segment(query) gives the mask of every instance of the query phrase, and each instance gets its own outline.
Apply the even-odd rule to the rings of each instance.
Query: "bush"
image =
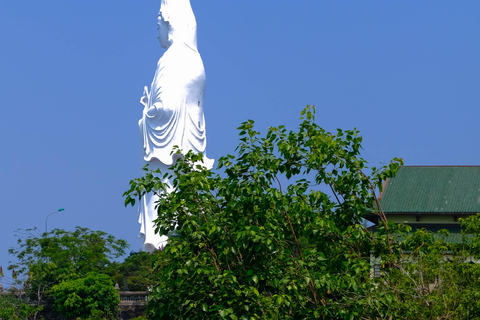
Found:
[[[53,286],[50,292],[55,301],[54,306],[56,310],[66,317],[80,317],[83,319],[116,319],[118,311],[118,305],[120,301],[118,294],[110,278],[106,275],[91,272],[86,277],[74,280],[68,280]]]

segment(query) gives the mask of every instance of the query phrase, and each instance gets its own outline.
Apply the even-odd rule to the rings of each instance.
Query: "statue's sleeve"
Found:
[[[184,112],[184,99],[182,99],[183,94],[172,85],[176,84],[172,81],[165,81],[169,78],[168,71],[168,67],[158,66],[151,88],[148,109],[156,108],[154,113],[148,114],[148,110],[144,110],[143,119],[144,132],[143,136],[144,140],[145,155],[144,160],[149,161],[153,158],[156,158],[166,165],[172,165],[171,151],[176,143],[175,139],[178,131],[181,131],[182,115]]]

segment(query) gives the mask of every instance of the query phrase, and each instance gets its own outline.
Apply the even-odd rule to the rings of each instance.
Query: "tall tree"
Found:
[[[201,166],[202,156],[190,152],[174,164],[167,175],[172,179],[175,192],[169,193],[156,174],[148,173],[142,178],[132,180],[124,203],[132,205],[147,192],[154,191],[159,194],[157,230],[163,236],[174,230],[180,237],[171,237],[161,256],[162,266],[150,306],[150,315],[155,318],[221,319],[289,318],[296,319],[318,317],[330,319],[374,318],[386,309],[379,305],[385,302],[371,299],[376,287],[370,279],[370,258],[372,250],[380,254],[392,250],[392,240],[388,232],[371,233],[362,225],[365,215],[376,211],[385,223],[374,191],[380,189],[385,178],[393,176],[403,161],[396,159],[380,169],[366,167],[366,161],[360,157],[362,139],[356,130],[338,130],[336,134],[325,131],[314,122],[315,108],[303,110],[300,126],[297,131],[288,131],[282,126],[269,128],[264,138],[255,130],[253,121],[244,122],[240,127],[240,142],[236,156],[230,155],[219,159],[218,168],[223,173],[215,173]],[[384,223],[384,230],[393,227]]]
[[[144,251],[137,252],[132,252],[123,262],[119,263],[116,274],[113,278],[115,282],[119,284],[124,290],[131,291],[146,291],[152,288],[154,284],[154,274],[153,265],[154,257],[160,253],[157,251],[152,254]]]
[[[16,257],[17,263],[9,266],[10,269],[15,269],[19,275],[19,280],[23,280],[27,291],[31,298],[40,303],[45,299],[45,295],[49,293],[49,289],[63,281],[69,281],[82,278],[92,272],[114,275],[114,259],[124,255],[128,245],[125,240],[118,239],[102,231],[93,231],[86,228],[76,227],[74,231],[67,231],[60,229],[55,229],[39,237],[33,232],[27,232],[27,238],[18,238],[18,247],[9,249],[9,253]]]

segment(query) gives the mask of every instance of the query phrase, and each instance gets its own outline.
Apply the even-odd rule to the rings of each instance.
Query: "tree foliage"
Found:
[[[463,234],[461,241],[452,243],[449,239],[449,232],[444,229],[435,234],[424,229],[418,230],[412,233],[409,226],[400,226],[396,234],[398,241],[398,249],[382,257],[385,275],[377,281],[377,295],[384,298],[389,304],[388,314],[393,315],[393,319],[480,319],[480,267],[477,246],[480,241],[480,215],[462,220]]]
[[[42,306],[33,306],[26,303],[22,301],[12,294],[4,294],[0,296],[0,319],[16,320],[29,319],[42,309]]]
[[[253,121],[244,122],[240,127],[240,143],[235,156],[229,155],[219,159],[218,173],[204,169],[201,165],[202,156],[188,153],[177,161],[168,173],[148,172],[143,178],[132,180],[124,203],[133,205],[145,192],[156,192],[160,197],[158,204],[157,232],[164,235],[174,232],[180,236],[170,238],[168,244],[155,260],[157,280],[149,305],[150,318],[157,319],[437,319],[480,319],[480,214],[461,220],[463,230],[461,240],[452,241],[447,230],[440,230],[438,234],[422,229],[412,232],[411,227],[387,221],[374,191],[381,191],[384,179],[394,176],[403,161],[398,159],[381,168],[369,168],[360,156],[361,138],[356,130],[338,130],[336,134],[327,132],[314,123],[314,108],[307,108],[302,114],[302,121],[297,131],[287,131],[283,126],[270,128],[264,137],[254,130]],[[362,226],[363,218],[372,213],[379,214],[380,222],[373,233]],[[175,192],[169,193],[158,177],[164,174],[172,179]],[[372,269],[376,263],[381,265],[382,275],[374,278]]]
[[[17,258],[17,263],[8,267],[17,270],[19,281],[24,281],[24,287],[30,297],[39,304],[46,300],[51,300],[50,289],[54,286],[63,282],[70,283],[79,279],[83,279],[92,272],[114,275],[116,266],[113,260],[125,254],[125,250],[128,245],[125,240],[118,239],[102,231],[93,231],[86,228],[76,227],[75,231],[67,231],[60,229],[55,229],[39,237],[31,230],[27,230],[27,237],[18,238],[18,248],[12,248],[8,251]],[[103,299],[101,295],[96,297]]]
[[[150,306],[150,317],[166,319],[268,319],[302,319],[311,318],[338,319],[373,318],[386,315],[388,307],[385,299],[378,299],[377,286],[370,279],[370,258],[372,250],[381,255],[392,251],[392,240],[388,232],[371,233],[362,226],[363,218],[369,213],[378,212],[385,222],[384,216],[379,212],[375,189],[380,188],[385,178],[393,176],[402,163],[398,158],[382,168],[367,168],[365,160],[360,157],[362,139],[356,130],[338,130],[336,134],[325,131],[314,122],[314,108],[308,108],[302,112],[302,121],[297,131],[289,131],[283,126],[269,128],[264,138],[255,130],[253,121],[244,122],[240,127],[240,142],[236,156],[230,155],[219,159],[218,169],[224,173],[215,173],[200,166],[203,155],[196,155],[190,152],[174,164],[168,174],[176,191],[168,194],[157,173],[148,173],[142,178],[132,180],[126,194],[126,204],[132,204],[146,192],[156,191],[160,196],[158,207],[157,231],[164,236],[173,231],[181,236],[171,238],[159,258],[158,279]],[[393,226],[384,225],[385,231]]]
[[[146,291],[154,285],[154,278],[153,261],[158,252],[152,254],[144,251],[140,251],[138,252],[133,252],[122,262],[118,264],[117,271],[113,279],[123,290],[132,291]]]
[[[120,301],[118,294],[109,276],[108,275],[91,272],[84,277],[72,280],[67,280],[53,286],[50,290],[54,303],[56,309],[62,314],[67,317],[79,317],[83,319],[116,319],[118,309],[118,305]]]

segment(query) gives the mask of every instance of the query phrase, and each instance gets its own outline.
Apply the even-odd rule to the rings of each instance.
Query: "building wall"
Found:
[[[412,224],[410,225],[417,224],[456,224],[460,222],[455,221],[455,216],[451,215],[419,215],[419,221],[417,221],[417,216],[409,214],[410,215],[394,214],[388,214],[387,219],[395,223]]]

